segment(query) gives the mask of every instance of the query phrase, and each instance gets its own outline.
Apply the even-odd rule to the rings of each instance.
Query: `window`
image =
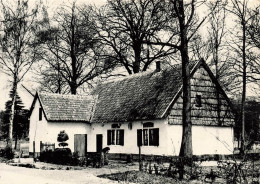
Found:
[[[140,146],[159,146],[159,128],[149,128],[147,129],[138,129],[137,132],[137,145]]]
[[[123,147],[124,143],[124,130],[122,129],[115,129],[111,130],[107,130],[107,145],[122,145]]]
[[[39,121],[43,120],[42,119],[42,110],[43,112],[42,108],[39,108]]]
[[[195,106],[198,107],[202,107],[201,99],[201,95],[196,95],[195,102]]]

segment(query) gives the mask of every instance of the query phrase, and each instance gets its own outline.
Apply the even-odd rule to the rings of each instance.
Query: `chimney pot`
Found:
[[[160,61],[157,61],[156,64],[156,72],[160,72],[161,70]]]

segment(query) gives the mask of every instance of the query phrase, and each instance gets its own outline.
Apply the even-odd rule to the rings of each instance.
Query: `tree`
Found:
[[[69,85],[71,94],[76,94],[79,87],[105,72],[111,68],[111,64],[105,61],[98,60],[95,56],[95,50],[98,49],[97,44],[97,36],[95,32],[96,23],[92,19],[92,10],[90,6],[84,6],[80,8],[74,2],[71,7],[65,6],[65,5],[58,9],[52,21],[48,22],[49,18],[45,18],[43,24],[42,29],[37,33],[38,37],[38,45],[42,50],[41,54],[43,59],[54,69],[59,72],[58,73],[67,83]]]
[[[18,0],[14,2],[5,2],[1,0],[1,7],[3,19],[0,30],[0,48],[1,46],[0,63],[1,71],[5,73],[9,77],[12,84],[12,89],[13,93],[11,103],[9,122],[9,138],[8,145],[11,146],[12,144],[14,112],[15,103],[17,94],[17,86],[21,81],[30,69],[32,65],[36,60],[37,56],[34,47],[32,47],[32,43],[34,38],[33,33],[35,27],[34,23],[37,15],[38,6],[37,5],[31,10],[28,5],[28,0]]]
[[[206,16],[200,21],[196,15],[195,9],[201,2],[193,0],[189,1],[177,0],[170,0],[168,6],[169,7],[167,16],[170,17],[170,25],[168,30],[169,30],[171,34],[170,38],[172,38],[167,42],[157,39],[156,42],[147,41],[147,44],[158,45],[162,45],[170,47],[177,49],[180,53],[182,66],[183,96],[183,104],[182,119],[183,123],[182,125],[183,129],[182,136],[182,141],[179,155],[182,157],[191,157],[193,153],[192,152],[192,139],[191,108],[191,96],[190,73],[189,44],[197,33],[201,26],[209,16],[210,14]]]
[[[249,23],[250,24],[248,28],[247,26],[247,33],[248,33],[253,44],[258,48],[260,48],[260,11],[259,13],[260,7],[257,7],[256,9],[249,12],[252,18]]]
[[[167,60],[172,54],[176,52],[176,48],[167,48],[164,46],[145,45],[145,41],[155,41],[159,35],[163,34],[163,30],[168,22],[168,17],[166,16],[165,9],[167,5],[166,1],[154,0],[138,0],[140,1],[133,0],[125,1],[117,0],[109,0],[106,5],[101,8],[96,14],[98,24],[97,30],[99,35],[101,48],[103,48],[99,54],[101,58],[106,59],[110,61],[114,61],[125,68],[128,74],[138,73],[142,71],[146,71],[154,61],[163,60]]]
[[[235,38],[230,46],[232,47],[236,55],[234,67],[242,76],[241,75],[242,84],[241,111],[241,115],[240,119],[242,126],[241,148],[242,153],[244,152],[245,148],[244,141],[245,143],[245,109],[247,89],[247,84],[248,80],[250,77],[249,72],[250,74],[250,67],[248,66],[252,65],[253,59],[252,61],[253,53],[250,44],[248,44],[247,29],[249,25],[249,21],[255,16],[251,15],[250,16],[248,5],[248,0],[231,0],[232,7],[228,9],[227,10],[232,13],[236,18],[239,32],[238,30],[234,36]]]
[[[44,66],[44,64],[39,64],[34,70],[37,77],[35,78],[36,82],[40,84],[40,86],[38,90],[41,91],[49,92],[53,93],[66,94],[70,93],[70,88],[66,80],[60,75],[61,70],[60,66],[58,66],[55,68],[52,67],[48,65],[46,67],[46,62]],[[58,60],[57,63],[53,63],[56,65],[58,65],[60,64]]]
[[[252,17],[249,21],[249,26],[247,26],[247,31],[248,41],[251,46],[254,47],[255,51],[255,53],[257,53],[253,59],[256,61],[252,63],[253,62],[248,63],[250,64],[251,73],[252,73],[251,79],[258,82],[260,88],[259,80],[260,81],[260,41],[260,6],[256,7],[256,8],[249,11],[250,17]]]
[[[211,11],[211,15],[209,18],[209,26],[208,30],[209,36],[209,51],[213,56],[212,63],[210,63],[210,66],[213,66],[215,73],[215,77],[220,84],[221,84],[223,88],[227,89],[231,87],[230,78],[233,78],[233,75],[230,75],[228,61],[229,57],[227,53],[228,52],[228,48],[223,43],[225,40],[225,36],[227,33],[226,27],[226,22],[227,12],[225,8],[227,6],[227,2],[226,0],[224,1],[219,1],[216,6],[215,4],[217,3],[213,2],[209,2],[208,7],[209,7],[209,11]],[[218,88],[217,86],[215,90],[217,101],[217,112],[218,122],[220,126],[221,124],[221,108],[220,93]],[[232,82],[234,83],[233,79]]]
[[[16,149],[17,145],[17,140],[28,135],[29,129],[29,122],[28,117],[29,111],[25,109],[21,99],[19,95],[17,93],[16,98],[14,110],[13,129],[13,135],[15,138],[15,145],[14,149]],[[12,101],[10,100],[6,102],[6,105],[2,121],[2,127],[3,137],[8,138],[9,130],[9,126],[10,122],[9,122],[11,114],[11,109]],[[10,97],[11,99],[14,93],[13,91],[10,91]]]
[[[59,146],[62,146],[64,148],[66,146],[68,146],[68,142],[67,144],[66,141],[69,140],[69,136],[68,135],[65,131],[64,129],[62,132],[61,130],[59,134],[58,135],[57,140],[59,143],[60,141]]]
[[[0,139],[1,141],[4,137],[6,133],[4,130],[4,123],[3,122],[5,113],[3,113],[5,112],[1,110],[0,113],[0,135],[1,139]]]

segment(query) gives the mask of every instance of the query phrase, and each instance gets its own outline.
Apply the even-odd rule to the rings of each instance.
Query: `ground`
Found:
[[[75,184],[73,183],[82,184],[90,183],[97,184],[124,183],[131,184],[129,183],[144,184],[158,184],[162,183],[166,184],[181,183],[226,183],[227,181],[225,177],[229,170],[225,170],[220,174],[218,171],[219,162],[213,161],[205,161],[200,164],[202,171],[196,179],[191,180],[185,179],[181,181],[176,178],[168,177],[160,175],[150,174],[147,172],[139,172],[138,170],[139,166],[137,162],[130,164],[120,161],[110,161],[109,165],[102,168],[64,166],[39,162],[34,163],[32,159],[28,158],[26,159],[20,159],[20,163],[5,163],[0,163],[0,184],[35,184],[33,183],[42,184],[56,184],[60,183],[65,184]],[[249,183],[253,183],[253,181],[258,184],[260,180],[259,172],[260,168],[260,161],[258,160],[254,162],[256,174],[253,179],[251,174],[248,178]],[[213,182],[205,177],[210,175],[210,170],[213,170],[216,177]],[[246,166],[247,170],[252,168],[252,162],[247,162]],[[17,167],[17,165],[24,166],[24,165],[33,166],[36,168]],[[0,158],[0,162],[5,162],[7,161]],[[18,159],[14,159],[14,162],[18,162]]]
[[[34,183],[41,184],[76,184],[74,183],[81,184],[85,184],[89,183],[94,184],[108,184],[117,183],[119,182],[107,179],[98,177],[99,175],[106,174],[111,174],[120,172],[124,172],[138,168],[136,165],[131,165],[127,166],[126,164],[116,164],[112,162],[109,166],[105,166],[104,168],[94,168],[90,167],[86,168],[72,167],[44,163],[40,162],[35,163],[36,168],[31,168],[19,167],[4,163],[0,163],[0,184],[36,184]],[[24,164],[26,163],[33,164],[31,159],[21,159],[20,161]]]

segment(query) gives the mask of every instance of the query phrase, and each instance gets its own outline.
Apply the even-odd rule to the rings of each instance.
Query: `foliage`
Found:
[[[253,141],[258,141],[260,140],[259,129],[260,129],[259,124],[259,120],[260,110],[259,112],[260,107],[260,103],[256,101],[252,100],[247,100],[245,106],[245,126],[246,142],[250,145],[255,142]],[[241,134],[242,130],[242,126],[241,121],[236,121],[235,128],[235,136],[239,141]],[[236,102],[236,101],[232,104],[234,104],[237,111],[239,111],[240,107],[240,102]]]
[[[12,147],[13,131],[14,111],[14,107],[18,85],[30,69],[32,65],[37,59],[36,48],[32,46],[34,40],[35,20],[37,16],[38,6],[33,7],[29,6],[29,0],[21,0],[17,1],[1,1],[1,16],[4,18],[0,25],[0,66],[1,72],[5,73],[9,78],[12,85],[13,94],[12,99],[10,111],[9,124],[9,132],[8,139],[10,139],[9,146]]]
[[[58,135],[57,140],[59,143],[60,141],[59,146],[65,147],[66,146],[68,146],[68,142],[67,144],[66,141],[69,140],[69,136],[68,135],[65,131],[65,130],[61,131],[60,132]]]
[[[3,158],[9,159],[9,160],[14,158],[14,153],[12,149],[8,146],[4,147],[6,148],[0,150],[0,157],[5,157]]]
[[[70,165],[71,163],[75,163],[75,155],[73,158],[71,150],[68,148],[56,148],[54,151],[50,150],[46,150],[42,152],[41,153],[39,159],[41,161],[56,164],[66,165]]]
[[[26,137],[28,134],[29,128],[29,124],[28,115],[29,111],[25,109],[24,108],[23,103],[19,95],[17,93],[16,98],[14,110],[13,131],[13,136],[20,139],[21,138]],[[12,101],[10,100],[6,102],[5,112],[4,110],[3,115],[1,118],[1,121],[0,130],[3,136],[2,137],[2,138],[6,138],[8,137],[9,125],[9,121],[11,110],[11,105]],[[13,91],[10,91],[10,97],[12,98],[13,95]]]

